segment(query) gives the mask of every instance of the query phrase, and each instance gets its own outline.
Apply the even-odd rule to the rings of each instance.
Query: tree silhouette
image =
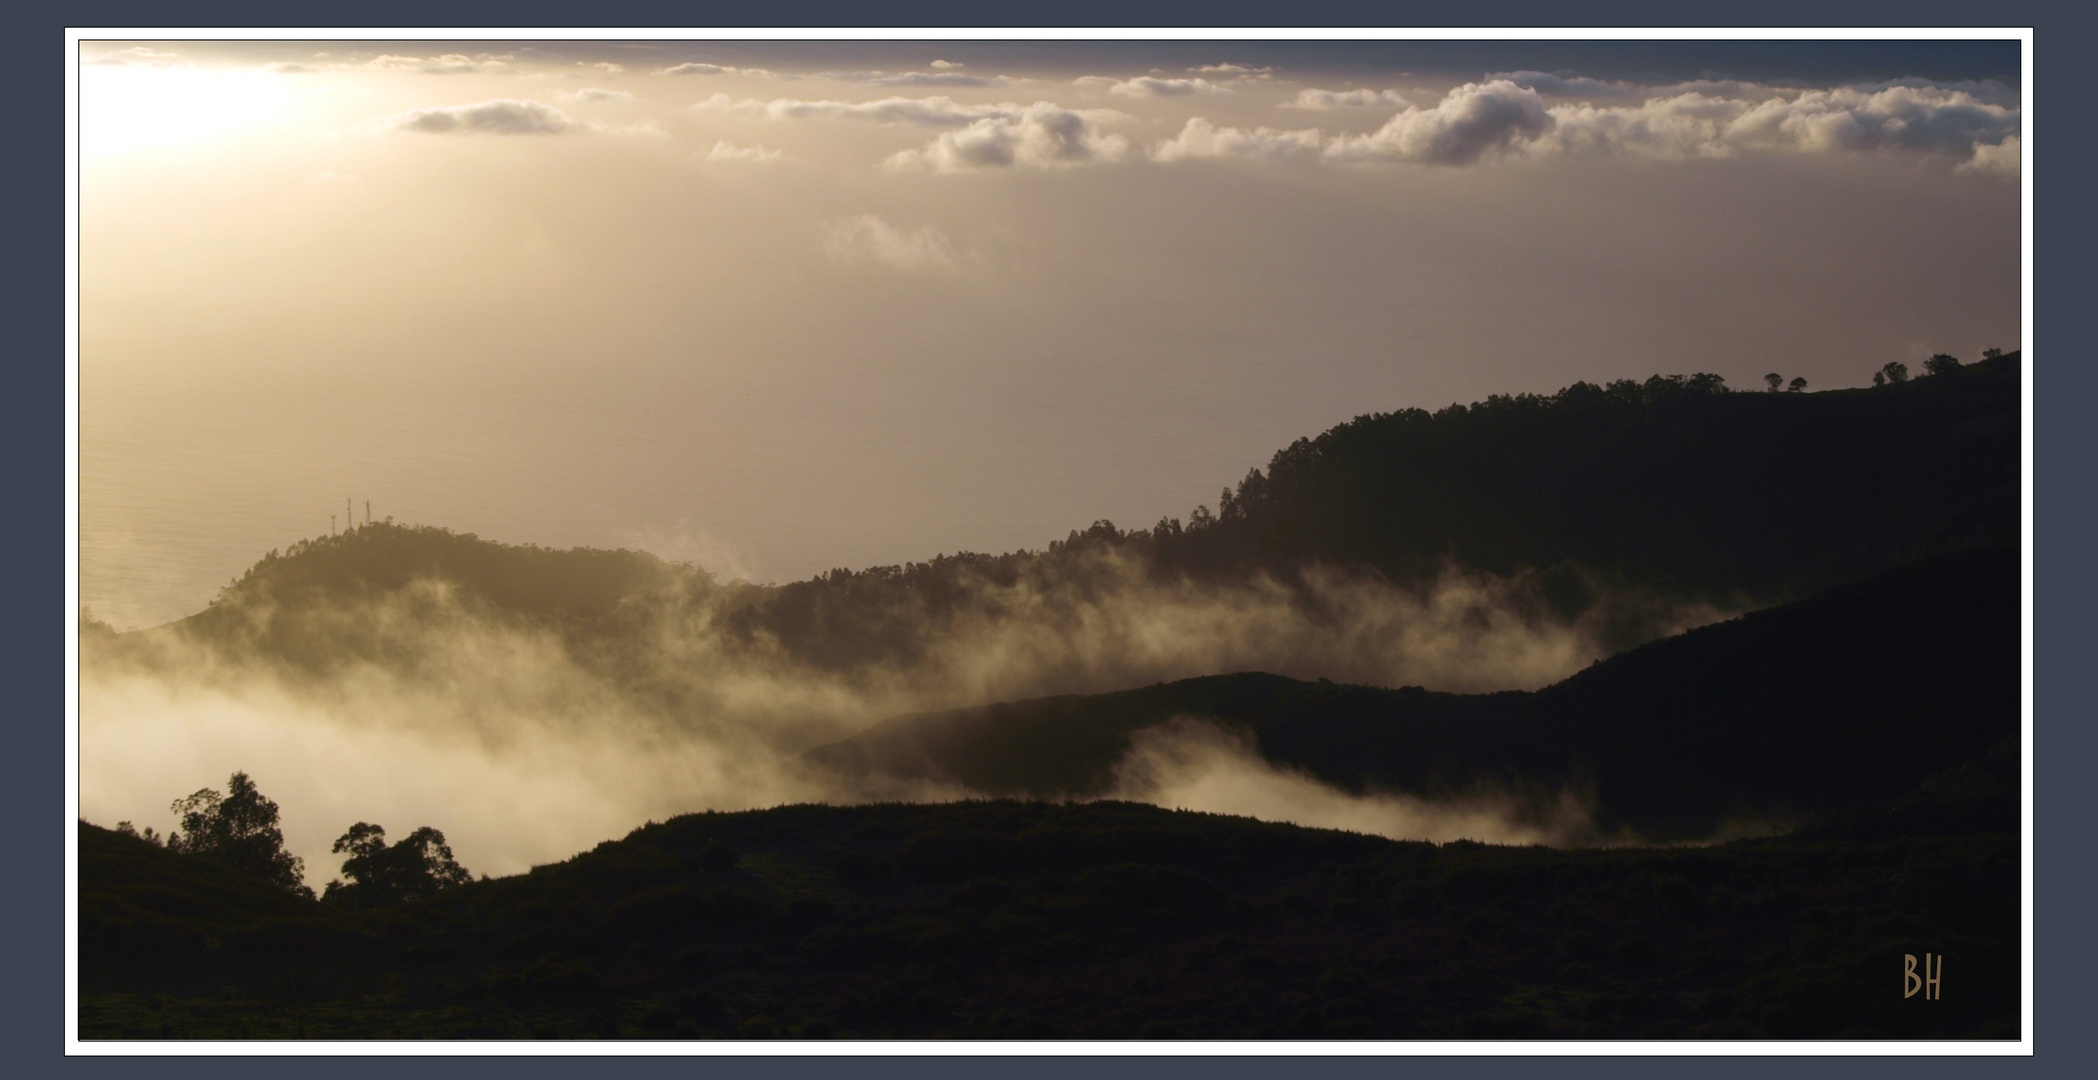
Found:
[[[1769,392],[1777,392],[1781,389],[1783,382],[1783,377],[1778,373],[1773,372],[1766,374],[1763,378],[1767,385]]]
[[[1787,388],[1787,392],[1801,392],[1805,390],[1808,384],[1808,380],[1804,376],[1792,379]]]
[[[335,854],[349,853],[342,867],[343,880],[329,882],[322,899],[358,908],[384,907],[426,897],[439,891],[472,880],[469,872],[457,863],[441,831],[423,826],[391,846],[386,843],[383,827],[361,821],[353,825],[331,848]]]
[[[228,795],[221,796],[215,789],[204,788],[170,805],[181,824],[167,836],[167,849],[184,854],[206,856],[237,870],[259,877],[292,892],[310,898],[314,895],[303,882],[303,860],[284,850],[277,803],[263,796],[245,772],[236,772],[229,778]]]
[[[1874,386],[1883,386],[1890,383],[1899,384],[1908,381],[1909,375],[1906,365],[1898,361],[1892,361],[1883,366],[1873,377]]]
[[[1924,370],[1926,375],[1934,376],[1946,374],[1956,370],[1961,367],[1961,363],[1957,358],[1943,353],[1930,356],[1924,363]]]
[[[1996,359],[2004,355],[2004,349],[1992,347],[1982,350],[1982,356],[1985,360]]]

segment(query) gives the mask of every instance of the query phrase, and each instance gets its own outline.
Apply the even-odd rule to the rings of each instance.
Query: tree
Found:
[[[228,794],[222,797],[215,789],[202,789],[170,805],[180,822],[178,829],[169,831],[166,848],[181,854],[205,856],[241,872],[257,876],[291,892],[311,899],[313,894],[303,881],[303,860],[284,850],[277,803],[261,795],[253,781],[243,772],[236,772],[229,778]]]
[[[1783,383],[1783,377],[1777,373],[1773,372],[1765,375],[1763,378],[1767,385],[1769,392],[1779,392]]]
[[[1992,347],[1982,350],[1982,357],[1985,359],[1996,359],[2004,355],[2004,349]]]
[[[1929,357],[1924,363],[1924,370],[1926,375],[1935,376],[1947,374],[1961,367],[1961,362],[1956,358],[1948,354],[1940,354]]]
[[[1906,365],[1898,361],[1891,361],[1885,365],[1874,375],[1873,380],[1875,386],[1904,383],[1908,380],[1909,374]]]
[[[1793,378],[1787,387],[1787,391],[1795,393],[1804,391],[1808,385],[1808,381],[1804,376]]]
[[[332,852],[351,856],[342,865],[343,880],[330,881],[322,897],[326,901],[359,908],[384,907],[424,898],[441,890],[471,881],[471,874],[456,861],[441,831],[423,826],[391,846],[387,844],[382,826],[359,821],[334,843]]]

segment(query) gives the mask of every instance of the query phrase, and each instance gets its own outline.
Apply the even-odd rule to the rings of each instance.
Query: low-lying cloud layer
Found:
[[[1683,88],[1630,105],[1598,105],[1586,101],[1550,106],[1542,93],[1599,95],[1586,82],[1525,72],[1453,88],[1433,106],[1408,105],[1374,132],[1326,134],[1316,129],[1285,132],[1217,126],[1201,118],[1190,119],[1179,136],[1154,146],[1151,157],[1162,162],[1194,157],[1311,158],[1334,163],[1376,162],[1468,167],[1492,156],[1619,155],[1676,161],[1760,153],[1911,152],[1954,161],[1967,168],[2014,171],[2021,121],[2020,107],[1978,97],[1976,91],[1911,81],[1874,86],[1795,91],[1761,87],[1761,94],[1727,94],[1742,87]],[[1300,109],[1373,103],[1369,92],[1305,90],[1293,104]],[[1616,98],[1631,92],[1614,84],[1600,84]]]
[[[738,632],[737,611],[762,595],[694,584],[632,599],[611,630],[580,635],[503,613],[443,582],[425,581],[377,598],[287,608],[262,600],[221,603],[235,634],[212,645],[165,630],[84,648],[81,715],[82,813],[91,822],[167,826],[167,802],[244,769],[283,807],[291,845],[320,885],[336,862],[326,848],[353,821],[444,830],[470,869],[501,874],[567,856],[655,817],[792,802],[962,798],[970,792],[926,785],[859,787],[849,778],[816,780],[789,764],[801,752],[902,713],[1064,693],[1098,692],[1217,672],[1258,669],[1307,678],[1471,691],[1537,687],[1569,675],[1603,654],[1591,621],[1554,618],[1539,607],[1530,582],[1455,573],[1417,590],[1333,570],[1291,586],[1263,579],[1228,585],[1152,581],[1141,563],[1111,553],[1005,583],[961,577],[959,606],[943,615],[906,604],[878,612],[890,635],[916,644],[892,658],[840,664],[816,660],[822,649],[770,631]],[[1417,839],[1584,842],[1577,813],[1549,821],[1522,818],[1491,798],[1452,804],[1347,795],[1260,762],[1240,745],[1181,725],[1141,739],[1120,780],[1120,797]],[[276,658],[300,652],[325,658],[320,668]],[[1684,609],[1684,624],[1708,621],[1719,613]]]
[[[1592,846],[1638,842],[1634,836],[1599,836],[1587,812],[1571,793],[1562,793],[1548,812],[1540,815],[1500,793],[1483,793],[1467,798],[1431,801],[1400,794],[1353,794],[1336,789],[1306,774],[1269,763],[1260,756],[1250,737],[1194,718],[1182,717],[1135,733],[1130,752],[1118,767],[1112,798],[1149,803],[1167,808],[1233,815],[1410,840],[1441,843],[1456,840],[1515,845]]]

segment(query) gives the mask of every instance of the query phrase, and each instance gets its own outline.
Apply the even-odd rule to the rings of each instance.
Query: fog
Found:
[[[1441,842],[1464,840],[1513,845],[1600,846],[1637,844],[1640,838],[1630,833],[1600,834],[1577,792],[1559,792],[1542,814],[1533,804],[1492,789],[1435,801],[1399,794],[1343,792],[1302,772],[1271,764],[1260,756],[1250,737],[1191,717],[1177,717],[1167,723],[1137,732],[1130,752],[1117,769],[1114,797],[1172,808],[1240,816],[1376,835],[1398,840]]]
[[[980,795],[959,787],[818,774],[794,764],[797,754],[897,714],[1062,693],[1100,692],[1226,671],[1263,670],[1299,677],[1472,692],[1545,686],[1603,656],[1598,630],[1610,603],[1570,620],[1538,602],[1533,581],[1452,571],[1415,588],[1318,568],[1292,587],[1262,576],[1232,585],[1152,581],[1139,559],[1107,550],[1042,564],[1007,585],[973,577],[953,611],[891,610],[888,631],[917,644],[904,658],[821,665],[772,634],[733,631],[739,592],[678,590],[630,598],[620,629],[579,636],[489,606],[452,583],[422,579],[395,593],[283,606],[230,590],[214,613],[235,629],[207,635],[193,625],[85,641],[81,696],[81,814],[99,824],[168,827],[170,801],[244,770],[282,807],[287,841],[319,887],[340,861],[327,848],[354,821],[372,821],[398,833],[426,824],[441,829],[470,870],[501,875],[566,857],[649,821],[706,809],[734,810],[796,802],[929,801]],[[1354,798],[1263,765],[1241,746],[1174,727],[1142,738],[1123,767],[1120,798],[1415,839],[1590,843],[1574,810],[1562,821],[1519,823],[1492,798],[1439,806],[1401,798]],[[1670,630],[1726,615],[1704,606],[1669,606]],[[290,662],[317,646],[325,663]]]

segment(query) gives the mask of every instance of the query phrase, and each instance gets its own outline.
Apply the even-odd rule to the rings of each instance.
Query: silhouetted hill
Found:
[[[2016,816],[2016,755],[2001,755],[1980,777],[1918,789],[1904,811],[1864,813],[1842,828],[1708,848],[1567,851],[1454,843],[1438,847],[1122,803],[809,806],[674,818],[527,875],[468,883],[399,908],[347,913],[211,877],[227,872],[82,823],[81,1028],[83,1038],[1887,1038],[2017,1038],[2019,1006],[2019,839],[1989,823]],[[1904,998],[1895,991],[1904,955],[1946,955],[1943,998]]]
[[[1542,691],[1468,695],[1304,682],[1261,673],[1220,675],[1101,695],[1058,697],[894,718],[846,741],[810,750],[801,760],[836,775],[945,781],[991,796],[1096,796],[1107,792],[1135,731],[1185,715],[1253,733],[1262,756],[1350,790],[1457,796],[1484,786],[1531,798],[1541,814],[1563,789],[1591,793],[1599,829],[1630,828],[1651,839],[1694,839],[1736,817],[1792,821],[1909,791],[1927,776],[1972,760],[2019,730],[2020,586],[2016,551],[1991,549],[1940,557],[1802,601],[1695,630],[1613,657]]]
[[[925,562],[834,571],[784,586],[721,585],[699,570],[631,551],[559,551],[491,543],[437,529],[376,524],[267,555],[208,610],[178,625],[211,642],[313,665],[386,655],[387,643],[339,617],[342,604],[401,596],[411,581],[442,578],[468,611],[557,627],[571,643],[616,669],[663,613],[697,611],[728,640],[828,672],[921,662],[938,644],[985,622],[1023,618],[1054,626],[1136,582],[1280,580],[1314,619],[1322,601],[1301,577],[1308,567],[1347,567],[1411,588],[1451,565],[1528,579],[1539,606],[1563,619],[1594,612],[1612,651],[1653,639],[1676,623],[1678,602],[1709,602],[1734,610],[1789,600],[1939,553],[2017,541],[2019,526],[2020,359],[2016,353],[1903,384],[1819,393],[1727,392],[1713,376],[1573,385],[1554,395],[1495,396],[1474,405],[1367,415],[1291,445],[1227,493],[1219,508],[1129,532],[1103,520],[1039,551],[944,555]]]
[[[1551,396],[1497,395],[1475,405],[1368,415],[1288,446],[1226,496],[1213,526],[1195,531],[1167,528],[1159,557],[1168,564],[1207,569],[1313,560],[1372,565],[1397,578],[1417,577],[1444,559],[1498,573],[1571,564],[1627,581],[1678,591],[1789,599],[1948,550],[2016,541],[2019,525],[2020,356],[2014,353],[1903,384],[1809,394],[1727,392],[1713,375],[1570,386]]]

